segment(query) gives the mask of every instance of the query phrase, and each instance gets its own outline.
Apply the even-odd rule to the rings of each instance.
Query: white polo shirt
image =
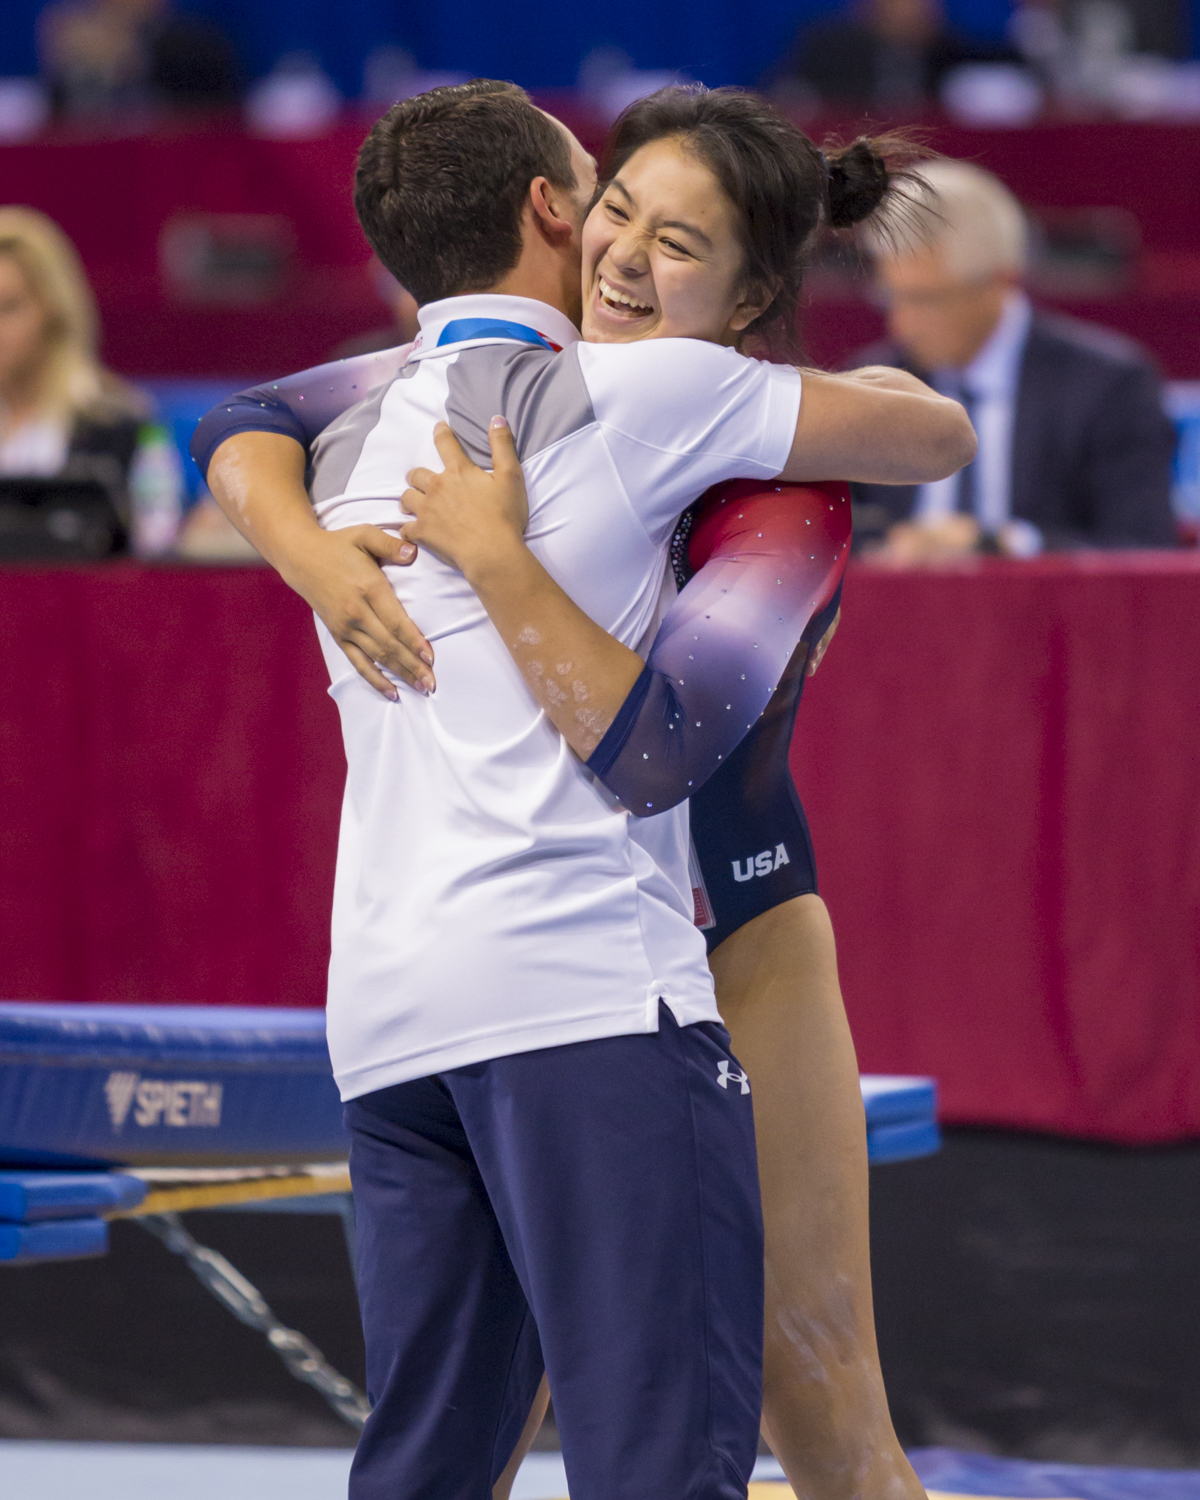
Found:
[[[412,568],[386,570],[400,600],[434,645],[438,688],[429,698],[401,685],[399,702],[388,703],[359,677],[322,626],[319,630],[341,719],[348,764],[334,895],[328,1024],[330,1050],[343,1099],[496,1056],[657,1028],[658,1003],[665,1000],[680,1024],[718,1019],[703,939],[693,926],[686,805],[656,818],[633,820],[589,773],[542,712],[475,595],[459,572],[423,551]],[[798,416],[801,378],[793,369],[761,364],[709,343],[671,338],[627,345],[586,345],[560,312],[527,299],[476,294],[423,307],[420,334],[404,370],[327,428],[314,447],[312,494],[320,523],[331,530],[366,522],[396,528],[406,473],[416,465],[441,468],[431,429],[444,416],[476,461],[491,465],[486,426],[497,412],[508,418],[521,456],[529,494],[528,543],[539,560],[599,625],[631,648],[647,647],[657,623],[671,537],[680,512],[711,484],[731,476],[774,478],[788,459]]]

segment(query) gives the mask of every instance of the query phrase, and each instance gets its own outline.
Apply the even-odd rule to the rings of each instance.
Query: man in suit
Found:
[[[1160,379],[1145,354],[1132,342],[1100,328],[1035,310],[1020,287],[1028,232],[1019,203],[996,177],[971,164],[941,158],[921,168],[928,185],[925,204],[895,213],[886,233],[874,240],[876,278],[887,310],[891,342],[856,361],[894,365],[911,370],[966,406],[980,439],[977,459],[952,479],[918,487],[854,486],[859,533],[884,535],[882,556],[893,563],[922,562],[978,550],[1021,556],[1080,547],[1170,547],[1176,536],[1169,500],[1175,433],[1163,407]]]

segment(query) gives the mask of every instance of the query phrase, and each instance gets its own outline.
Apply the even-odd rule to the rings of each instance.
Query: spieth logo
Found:
[[[743,872],[741,861],[732,861],[733,878],[738,882],[743,883],[757,877],[767,876],[782,866],[791,863],[785,844],[781,843],[776,846],[774,854],[767,850],[745,860],[745,868]]]
[[[114,1131],[121,1131],[132,1105],[135,1124],[144,1127],[163,1125],[174,1127],[220,1126],[222,1091],[222,1084],[193,1081],[170,1081],[143,1079],[137,1073],[113,1072],[103,1087]]]

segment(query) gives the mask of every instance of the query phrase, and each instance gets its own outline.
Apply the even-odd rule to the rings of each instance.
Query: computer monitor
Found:
[[[109,557],[126,549],[127,535],[108,487],[95,478],[56,476],[45,477],[0,476],[0,561],[88,561]]]

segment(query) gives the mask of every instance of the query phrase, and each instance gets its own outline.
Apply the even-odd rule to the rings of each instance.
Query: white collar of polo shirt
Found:
[[[493,334],[439,342],[447,328],[456,322],[477,320],[510,325],[532,331],[549,345],[562,348],[579,341],[581,335],[564,313],[542,302],[521,297],[490,293],[479,293],[443,299],[423,305],[418,312],[419,333],[409,357],[410,361],[488,344],[525,341],[520,334]]]

